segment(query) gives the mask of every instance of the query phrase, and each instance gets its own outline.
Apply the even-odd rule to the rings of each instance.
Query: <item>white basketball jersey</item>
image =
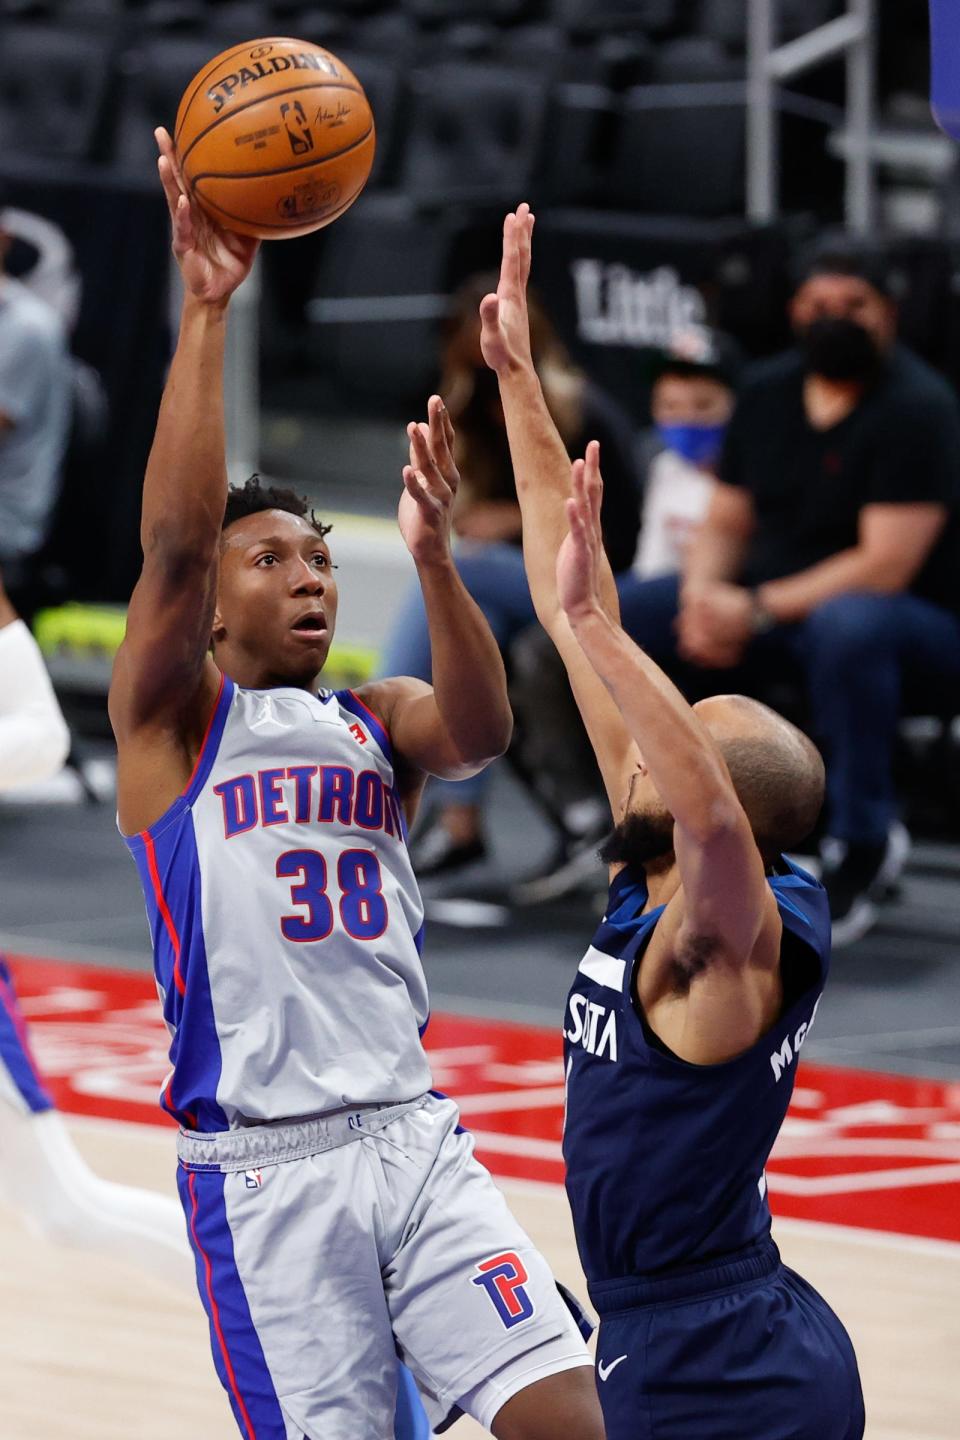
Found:
[[[172,1071],[161,1102],[186,1128],[207,1131],[310,1115],[354,1104],[403,1101],[430,1089],[430,1072],[420,1040],[428,1015],[426,984],[420,961],[424,911],[408,854],[388,735],[378,720],[351,691],[314,695],[293,687],[245,691],[225,677],[197,765],[186,790],[154,826],[127,841],[140,871],[152,934],[157,981],[171,1038]]]

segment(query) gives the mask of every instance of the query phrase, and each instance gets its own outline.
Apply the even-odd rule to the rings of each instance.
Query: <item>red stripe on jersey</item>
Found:
[[[185,995],[185,982],[180,968],[181,948],[180,938],[163,892],[162,884],[157,865],[154,841],[147,830],[140,832],[140,838],[143,842],[151,881],[158,909],[169,937],[174,956],[174,981],[179,995]]]

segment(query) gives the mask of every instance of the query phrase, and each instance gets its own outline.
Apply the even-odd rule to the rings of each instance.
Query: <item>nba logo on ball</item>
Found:
[[[478,1274],[473,1277],[471,1283],[484,1289],[495,1308],[505,1328],[510,1329],[528,1319],[534,1314],[534,1304],[524,1286],[529,1277],[519,1257],[513,1252],[507,1252],[492,1257],[477,1265]]]
[[[314,148],[313,138],[307,123],[306,114],[301,103],[297,101],[292,103],[286,102],[281,105],[281,116],[285,125],[293,154],[298,155],[306,154]]]

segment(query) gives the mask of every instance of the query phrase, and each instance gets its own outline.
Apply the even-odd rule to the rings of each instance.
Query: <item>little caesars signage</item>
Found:
[[[583,342],[602,346],[665,347],[677,332],[705,324],[707,316],[704,298],[694,286],[683,283],[677,271],[666,265],[647,272],[636,272],[623,263],[612,263],[594,259],[576,259],[570,265],[574,286],[578,336]]]

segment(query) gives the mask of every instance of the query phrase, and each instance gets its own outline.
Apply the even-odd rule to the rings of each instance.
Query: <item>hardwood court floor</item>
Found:
[[[12,1212],[0,1209],[0,1431],[4,1440],[186,1440],[235,1440],[237,1432],[212,1366],[205,1321],[197,1298],[173,1291],[113,1261],[66,1252],[32,1236]],[[954,1440],[960,1432],[960,1395],[955,1361],[960,1349],[960,1245],[871,1234],[794,1221],[782,1223],[777,1233],[785,1258],[827,1295],[846,1323],[857,1347],[867,1400],[869,1440]],[[173,1193],[172,1134],[157,1128],[75,1117],[68,1122],[79,1147],[99,1174]],[[547,1255],[559,1278],[583,1291],[564,1196],[557,1187],[505,1181],[511,1205]],[[466,1440],[484,1433],[465,1419],[450,1434]]]

